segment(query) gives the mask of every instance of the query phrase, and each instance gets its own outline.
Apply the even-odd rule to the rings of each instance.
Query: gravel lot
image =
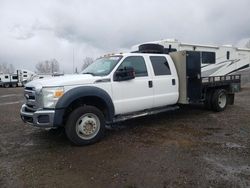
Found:
[[[178,111],[127,121],[118,125],[118,127],[107,131],[106,137],[99,143],[85,147],[76,147],[71,145],[63,134],[54,135],[50,132],[32,127],[23,123],[19,115],[19,110],[23,100],[23,88],[0,88],[0,187],[123,187],[127,188],[148,187],[250,187],[250,83],[243,88],[242,92],[237,94],[234,106],[229,106],[224,112],[218,113],[207,111],[201,106],[184,107]]]

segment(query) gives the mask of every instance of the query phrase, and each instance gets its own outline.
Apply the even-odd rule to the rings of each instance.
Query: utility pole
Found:
[[[51,65],[52,75],[53,77],[54,69],[54,63],[55,62],[51,61]]]
[[[75,63],[74,60],[75,62],[74,51],[74,46],[73,49],[73,74],[75,69],[74,66],[75,68],[74,63]]]

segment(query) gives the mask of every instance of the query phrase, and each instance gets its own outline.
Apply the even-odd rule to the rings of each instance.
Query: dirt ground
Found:
[[[119,124],[117,128],[107,131],[106,137],[100,142],[91,146],[81,147],[72,146],[66,138],[64,134],[54,135],[50,132],[32,127],[23,123],[20,118],[19,113],[20,107],[23,101],[23,88],[0,88],[0,187],[105,187],[123,187],[127,188],[166,187],[250,187],[250,83],[236,96],[234,107],[229,105],[225,112],[217,113],[205,110],[202,106],[185,107],[177,111],[132,120]]]

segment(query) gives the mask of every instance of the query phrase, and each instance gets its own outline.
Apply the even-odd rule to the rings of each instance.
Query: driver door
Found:
[[[151,108],[153,107],[153,89],[151,85],[151,80],[148,73],[147,69],[147,65],[143,56],[130,56],[125,58],[116,71],[123,69],[127,67],[132,67],[135,71],[135,78],[130,80],[122,81],[114,81],[114,78],[112,82],[113,100],[115,108],[115,115],[129,113]],[[116,74],[114,72],[114,77]]]

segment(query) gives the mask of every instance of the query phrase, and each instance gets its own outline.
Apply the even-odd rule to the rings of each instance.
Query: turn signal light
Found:
[[[56,92],[55,90],[54,97],[58,98],[62,96],[64,93],[64,91],[62,90],[57,90]]]

